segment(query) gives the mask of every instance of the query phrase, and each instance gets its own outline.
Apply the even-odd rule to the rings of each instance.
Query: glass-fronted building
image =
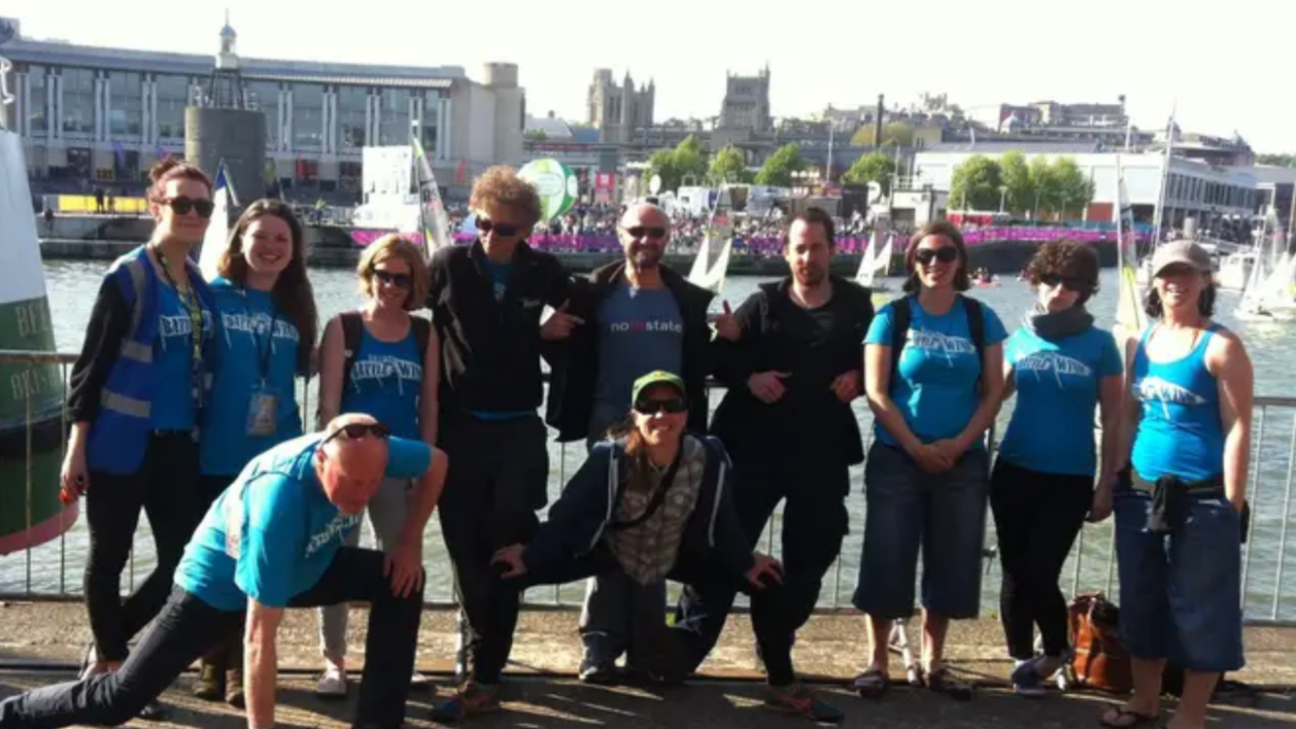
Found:
[[[362,147],[408,144],[417,133],[442,186],[465,186],[489,164],[521,164],[525,103],[515,64],[486,64],[480,81],[468,78],[462,66],[408,67],[243,58],[237,59],[249,106],[264,113],[266,128],[266,182],[287,190],[360,190]],[[129,190],[141,186],[150,165],[162,155],[184,156],[185,107],[203,102],[215,64],[215,55],[181,54],[87,46],[31,39],[21,35],[5,45],[5,55],[13,62],[14,130],[22,136],[34,187],[76,190],[107,184]],[[233,37],[233,30],[226,27],[221,37]]]

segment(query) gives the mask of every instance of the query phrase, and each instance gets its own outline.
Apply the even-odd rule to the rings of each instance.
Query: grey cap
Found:
[[[1157,247],[1152,260],[1152,275],[1157,276],[1167,267],[1177,264],[1186,264],[1204,273],[1210,273],[1213,269],[1211,258],[1205,249],[1191,241],[1183,240],[1164,244]]]

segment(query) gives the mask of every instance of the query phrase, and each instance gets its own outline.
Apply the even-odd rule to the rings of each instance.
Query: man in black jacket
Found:
[[[531,539],[539,523],[535,512],[547,503],[548,461],[547,428],[536,412],[543,398],[540,358],[543,344],[564,341],[581,322],[567,312],[572,286],[568,273],[554,256],[531,249],[524,240],[542,215],[538,193],[509,168],[493,166],[475,183],[470,202],[481,235],[472,245],[443,248],[432,258],[429,303],[442,347],[439,443],[453,464],[439,506],[443,535],[456,572],[460,600],[471,630],[472,676],[457,696],[433,710],[437,719],[453,719],[498,708],[500,674],[510,651],[519,608],[519,593],[499,584],[490,562],[500,547]],[[558,311],[541,326],[540,317],[546,304]]]
[[[850,403],[862,393],[862,342],[874,314],[870,290],[827,273],[834,246],[834,226],[830,216],[814,207],[793,218],[784,236],[785,254],[793,275],[778,282],[763,285],[735,313],[741,332],[739,340],[718,345],[716,375],[729,389],[714,418],[713,433],[725,443],[734,463],[734,501],[743,528],[754,547],[777,504],[786,498],[782,534],[784,573],[782,589],[752,594],[753,621],[780,629],[786,640],[764,640],[787,649],[763,654],[769,685],[767,705],[823,721],[840,718],[840,712],[817,699],[797,683],[790,656],[795,631],[807,620],[819,598],[823,576],[838,554],[849,523],[844,501],[849,489],[849,466],[863,461],[861,434]],[[696,668],[715,645],[736,595],[731,585],[689,585],[679,603],[676,626],[691,636],[690,668]]]
[[[689,401],[702,406],[690,409],[688,428],[697,433],[707,432],[706,379],[710,369],[711,332],[706,315],[714,293],[693,284],[661,263],[670,237],[670,219],[655,204],[630,205],[619,222],[618,231],[626,259],[597,269],[576,302],[575,312],[588,324],[573,333],[560,366],[554,368],[548,411],[549,423],[558,429],[560,442],[585,438],[591,446],[628,415],[632,385],[639,376],[658,370],[682,373]],[[579,672],[583,681],[606,682],[615,678],[615,661],[627,650],[632,665],[637,651],[631,648],[630,626],[644,623],[633,618],[638,611],[649,611],[661,616],[665,601],[664,581],[641,585],[619,573],[590,579],[581,627],[586,653]],[[717,321],[717,332],[722,338],[738,334],[732,315],[724,314]]]

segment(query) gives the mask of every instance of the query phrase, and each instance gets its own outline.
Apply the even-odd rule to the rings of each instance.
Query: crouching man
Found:
[[[120,725],[132,719],[194,661],[237,625],[245,622],[245,688],[249,729],[268,729],[274,725],[277,663],[276,633],[285,608],[322,606],[362,600],[371,603],[364,670],[354,727],[392,729],[402,725],[413,666],[423,598],[422,544],[424,528],[442,491],[447,465],[446,455],[420,442],[390,437],[387,427],[367,415],[338,416],[324,431],[288,441],[255,458],[213,505],[190,541],[175,576],[175,586],[167,604],[120,670],[75,682],[38,689],[0,703],[0,728],[44,729],[74,725]],[[390,553],[342,546],[384,478],[417,479],[409,514],[396,549]]]

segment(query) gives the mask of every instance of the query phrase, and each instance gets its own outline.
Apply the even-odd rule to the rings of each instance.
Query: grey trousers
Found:
[[[627,657],[627,664],[633,667],[639,654],[652,649],[652,645],[643,645],[651,631],[636,631],[635,625],[643,625],[643,621],[654,621],[664,624],[666,619],[666,583],[662,581],[641,585],[623,572],[619,571],[589,578],[587,582],[587,589],[579,626],[585,649],[585,660],[598,663],[613,663],[624,653]],[[591,449],[601,438],[602,433],[625,416],[625,408],[613,409],[596,402],[591,419],[590,437],[586,447]],[[635,640],[637,632],[646,637]]]
[[[367,512],[369,521],[374,533],[377,551],[387,552],[395,546],[409,512],[410,480],[384,479],[378,491],[368,506]],[[347,651],[347,632],[349,609],[347,602],[319,608],[320,643],[322,655],[330,661],[339,661],[345,658]],[[361,529],[353,530],[345,542],[346,546],[355,547],[359,545]]]

